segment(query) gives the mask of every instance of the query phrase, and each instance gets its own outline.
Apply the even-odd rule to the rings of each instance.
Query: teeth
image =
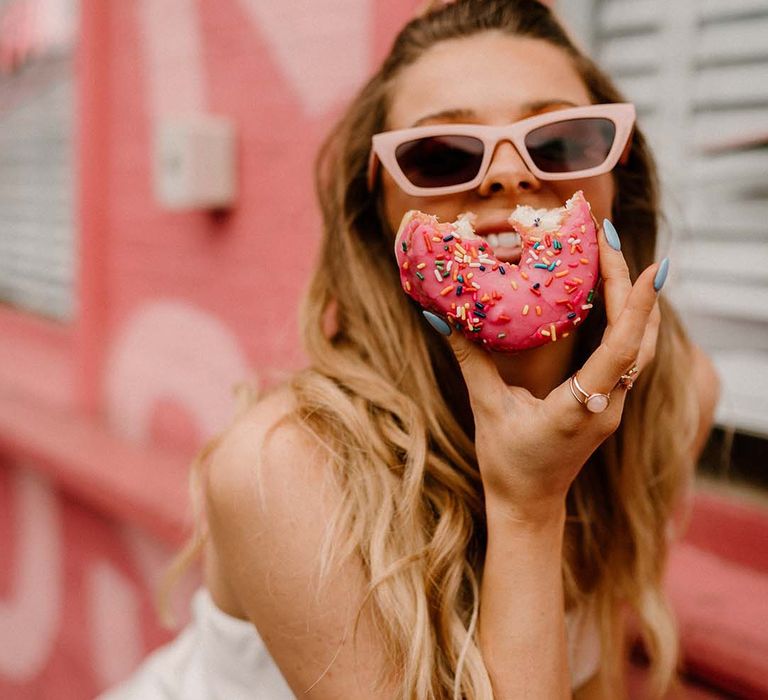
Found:
[[[499,245],[504,246],[518,246],[521,242],[521,238],[520,234],[512,232],[506,232],[498,234],[498,239]]]
[[[497,247],[499,244],[499,235],[491,233],[486,236],[487,243],[493,248]]]

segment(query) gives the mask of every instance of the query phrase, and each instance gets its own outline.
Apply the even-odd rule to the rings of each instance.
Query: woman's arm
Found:
[[[523,522],[492,506],[487,509],[488,541],[482,584],[479,633],[482,653],[498,698],[571,698],[571,688],[565,631],[564,596],[562,581],[562,549],[565,515],[565,504],[537,522]]]

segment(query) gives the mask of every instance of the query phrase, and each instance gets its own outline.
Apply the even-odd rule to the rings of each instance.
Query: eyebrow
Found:
[[[411,128],[421,125],[429,121],[453,121],[477,118],[477,114],[474,110],[468,109],[447,109],[424,116],[419,119],[411,125]],[[563,105],[575,107],[580,106],[570,100],[558,99],[551,99],[547,100],[542,100],[526,103],[522,105],[522,113],[529,114],[556,105]]]

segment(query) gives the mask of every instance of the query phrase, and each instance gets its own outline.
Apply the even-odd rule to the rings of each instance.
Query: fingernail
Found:
[[[451,333],[451,328],[443,319],[431,312],[423,309],[422,313],[424,317],[434,330],[445,336],[449,336]]]
[[[611,221],[606,218],[603,222],[603,228],[606,240],[613,249],[619,251],[621,250],[621,244],[616,230]]]
[[[665,283],[668,274],[669,264],[669,258],[665,257],[661,262],[658,270],[655,276],[653,284],[654,288],[657,292],[661,290]]]

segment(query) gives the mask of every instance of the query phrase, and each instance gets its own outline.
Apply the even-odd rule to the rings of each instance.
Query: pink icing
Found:
[[[510,219],[522,239],[522,252],[519,264],[510,264],[497,260],[488,242],[472,238],[461,239],[455,223],[440,223],[436,217],[417,211],[408,211],[402,222],[395,241],[395,250],[403,289],[424,308],[438,314],[470,339],[495,351],[510,352],[538,346],[566,337],[588,315],[598,278],[598,248],[595,225],[590,206],[579,190],[559,211],[560,217],[559,230],[545,233],[535,225],[527,226]]]

